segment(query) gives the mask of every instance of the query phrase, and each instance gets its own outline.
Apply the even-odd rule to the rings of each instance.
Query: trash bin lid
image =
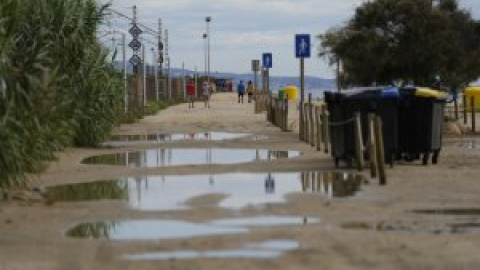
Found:
[[[400,94],[399,93],[399,89],[396,87],[391,87],[384,89],[382,92],[382,98],[398,98]]]
[[[346,90],[342,92],[342,98],[349,99],[365,99],[380,98],[382,95],[382,91],[385,87],[365,87],[363,88],[354,88]]]
[[[431,97],[439,99],[446,99],[447,95],[446,93],[436,90],[430,88],[422,87],[417,87],[416,89],[415,96],[422,97]]]
[[[465,94],[468,95],[479,95],[480,93],[480,86],[471,86],[466,88],[465,89]]]

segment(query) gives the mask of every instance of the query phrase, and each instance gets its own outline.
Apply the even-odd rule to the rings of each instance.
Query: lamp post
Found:
[[[208,77],[208,73],[207,69],[208,63],[208,48],[207,35],[205,32],[203,35],[204,43],[204,44],[205,64],[204,69],[206,79]]]
[[[151,48],[152,54],[153,60],[152,58],[153,71],[154,75],[155,91],[155,99],[158,103],[159,99],[159,85],[158,70],[157,61],[158,57],[157,56],[154,48]]]
[[[206,23],[206,28],[207,48],[207,80],[209,84],[210,82],[210,23],[212,18],[209,16],[208,15],[205,19]]]

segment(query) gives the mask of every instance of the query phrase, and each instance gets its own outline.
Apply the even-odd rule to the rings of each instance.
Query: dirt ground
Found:
[[[371,179],[355,197],[333,198],[319,194],[290,194],[285,203],[231,210],[217,206],[223,197],[213,194],[194,198],[189,209],[176,211],[134,211],[119,201],[61,202],[48,203],[31,200],[12,200],[0,202],[0,270],[27,269],[194,269],[202,270],[229,269],[474,269],[480,269],[480,138],[446,136],[438,165],[423,166],[419,162],[398,164],[387,171],[388,185],[380,186],[377,179]],[[31,186],[46,186],[117,178],[124,176],[206,174],[204,173],[328,170],[334,169],[333,162],[329,156],[299,141],[297,132],[282,132],[265,120],[265,114],[253,114],[253,104],[237,104],[234,94],[215,94],[209,110],[199,103],[192,110],[184,103],[148,117],[135,124],[118,127],[114,134],[179,133],[192,133],[213,131],[251,133],[262,139],[240,138],[221,142],[203,141],[171,142],[170,147],[206,147],[261,148],[302,151],[303,155],[297,158],[226,165],[165,167],[161,168],[132,168],[121,166],[83,165],[79,161],[93,155],[150,148],[148,144],[131,145],[123,148],[69,149],[59,155],[59,160],[51,164],[46,172],[32,180]],[[65,236],[65,231],[74,224],[85,221],[144,219],[171,219],[196,222],[232,217],[253,216],[259,215],[283,215],[318,218],[319,222],[293,226],[278,226],[255,228],[245,234],[148,241],[116,241],[88,239],[73,239]],[[285,239],[298,241],[299,247],[277,258],[265,259],[232,258],[228,259],[200,258],[185,260],[173,259],[161,261],[132,261],[121,259],[126,254],[159,251],[192,250],[225,250],[240,249],[253,242],[267,241],[271,239]],[[290,120],[292,127],[296,128],[295,117],[292,113]]]

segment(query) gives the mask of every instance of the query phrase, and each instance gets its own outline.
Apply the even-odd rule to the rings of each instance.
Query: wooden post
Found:
[[[321,137],[322,132],[321,119],[320,115],[321,115],[319,106],[315,106],[315,110],[316,126],[317,133],[316,136],[316,141],[317,151],[321,151],[322,139],[322,135]]]
[[[385,168],[385,161],[384,148],[382,126],[382,122],[381,118],[377,116],[376,118],[375,116],[375,134],[377,153],[377,161],[379,173],[379,177],[380,183],[381,185],[385,185],[387,182]]]
[[[276,127],[277,123],[277,99],[274,99],[272,100],[273,104],[272,112],[273,112],[272,122]]]
[[[354,124],[355,142],[357,165],[358,171],[363,171],[364,166],[363,145],[362,130],[361,121],[361,117],[359,112],[355,112],[354,115],[355,120]]]
[[[269,93],[266,100],[266,105],[267,111],[266,113],[267,121],[272,122],[270,121],[271,113],[271,108],[270,104],[271,98],[271,94]]]
[[[283,100],[279,100],[279,110],[280,112],[279,117],[279,121],[278,125],[283,132],[284,128],[284,125],[283,127],[284,121],[284,100],[282,99]]]
[[[281,127],[282,111],[282,100],[278,99],[277,102],[277,118],[276,123],[277,127]]]
[[[328,146],[330,138],[329,137],[329,119],[328,115],[325,104],[322,108],[322,120],[323,132],[324,150],[325,153],[328,153],[329,150]]]
[[[308,103],[304,103],[306,104],[303,107],[303,127],[304,125],[303,134],[303,141],[307,143],[308,143],[308,141],[310,133],[310,128],[308,118]]]
[[[467,103],[467,99],[465,93],[463,96],[463,114],[464,124],[467,125],[467,107],[468,107]]]
[[[288,95],[285,95],[284,113],[284,131],[288,131],[288,109],[289,105],[288,102]]]
[[[475,133],[476,131],[476,126],[475,109],[475,98],[473,95],[470,99],[471,114],[471,118],[472,132]]]
[[[370,173],[372,178],[376,178],[377,176],[377,159],[376,155],[377,149],[376,150],[375,129],[375,116],[374,114],[370,114],[368,115],[369,139],[369,151]]]
[[[308,115],[310,119],[310,125],[309,123],[310,131],[310,136],[309,134],[310,140],[310,146],[315,146],[315,119],[313,116],[313,108],[312,97],[312,93],[311,93],[309,94],[308,95]]]

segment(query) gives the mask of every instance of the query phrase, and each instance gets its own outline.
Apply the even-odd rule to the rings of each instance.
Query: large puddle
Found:
[[[97,222],[89,222],[76,225],[68,230],[66,235],[73,238],[105,239],[112,240],[123,240],[136,241],[157,240],[178,239],[234,234],[241,234],[248,233],[252,227],[304,225],[305,217],[277,216],[236,218],[230,221],[229,219],[215,220],[203,223],[198,223],[174,220],[136,220],[113,222],[115,221]],[[310,217],[308,219],[310,223],[317,223],[319,219]]]
[[[127,260],[139,261],[160,260],[169,260],[173,259],[180,260],[205,258],[216,259],[241,258],[246,259],[272,259],[277,258],[289,251],[298,249],[300,245],[297,241],[291,240],[272,240],[264,242],[248,244],[244,249],[224,250],[209,250],[205,251],[187,250],[155,252],[149,252],[126,255],[122,257]]]
[[[170,166],[193,165],[230,164],[287,158],[298,157],[301,153],[297,151],[279,151],[263,149],[238,149],[216,148],[159,148],[133,152],[126,152],[88,157],[82,161],[83,164],[96,165],[115,165],[131,167],[141,167],[154,168]]]
[[[251,138],[255,140],[265,139],[265,136],[261,136],[255,135],[248,133],[240,133],[218,132],[202,132],[198,133],[192,132],[194,133],[175,133],[171,134],[163,133],[150,133],[146,134],[124,135],[112,135],[109,140],[104,143],[104,145],[117,146],[122,146],[134,144],[149,143],[161,144],[164,143],[184,141],[216,141],[231,140],[245,138]]]
[[[53,201],[62,202],[102,200],[122,200],[127,202],[130,208],[137,210],[153,210],[158,211],[187,209],[190,201],[205,195],[220,194],[226,197],[219,201],[219,206],[226,208],[242,208],[248,206],[285,202],[285,195],[292,193],[318,193],[330,197],[337,197],[352,196],[361,189],[366,182],[364,177],[352,174],[315,171],[313,172],[262,173],[237,173],[202,175],[166,176],[129,177],[125,179],[55,186],[46,188],[46,196]]]

